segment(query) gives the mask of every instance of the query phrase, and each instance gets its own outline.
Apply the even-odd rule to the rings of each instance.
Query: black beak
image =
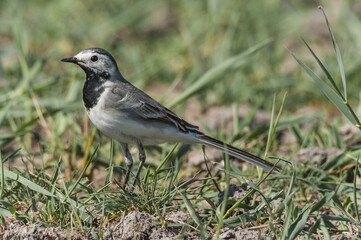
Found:
[[[74,57],[69,57],[71,58],[65,58],[60,60],[63,62],[68,62],[77,64],[78,63],[78,59]]]

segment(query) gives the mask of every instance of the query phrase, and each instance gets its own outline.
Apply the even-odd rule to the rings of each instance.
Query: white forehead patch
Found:
[[[83,51],[79,53],[74,57],[80,60],[82,60],[89,59],[93,54],[94,56],[94,53],[89,51]]]
[[[91,58],[92,56],[96,55],[98,58],[98,62],[109,62],[110,60],[108,56],[95,52],[91,51],[82,51],[76,55],[75,58],[85,61]]]

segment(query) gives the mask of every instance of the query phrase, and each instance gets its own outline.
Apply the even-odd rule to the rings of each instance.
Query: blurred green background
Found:
[[[210,77],[209,81],[191,94],[190,98],[197,100],[203,111],[212,106],[229,106],[233,103],[253,105],[257,103],[260,109],[271,111],[273,95],[288,92],[285,107],[287,116],[306,106],[318,106],[334,110],[334,108],[288,53],[287,47],[312,66],[317,66],[300,38],[307,40],[340,84],[340,79],[337,64],[322,13],[318,10],[316,1],[286,0],[250,1],[175,1],[149,0],[127,1],[34,1],[1,0],[0,5],[0,145],[4,155],[20,146],[31,152],[43,151],[51,160],[68,151],[70,160],[79,144],[85,148],[83,141],[89,138],[85,113],[82,107],[81,92],[85,75],[79,68],[61,63],[59,59],[71,56],[88,47],[98,47],[105,48],[114,55],[125,78],[167,106],[182,93],[193,86],[208,70],[216,68],[234,56],[241,54],[262,42],[269,41],[265,46],[246,58],[245,62],[239,62]],[[360,93],[359,89],[361,34],[361,5],[359,1],[327,1],[324,6],[342,53],[348,84],[349,99],[354,108],[358,107]],[[187,99],[183,98],[173,109],[180,115],[184,114]]]
[[[139,1],[12,1],[2,0],[1,5],[1,87],[6,92],[14,90],[23,78],[19,58],[23,57],[30,71],[34,65],[38,66],[37,72],[29,77],[30,87],[51,84],[40,92],[43,102],[48,98],[55,101],[44,105],[59,106],[64,105],[63,98],[59,104],[54,97],[65,94],[67,102],[80,101],[78,94],[68,95],[73,92],[80,92],[82,74],[79,70],[59,63],[59,59],[73,55],[83,49],[96,46],[107,49],[117,58],[120,69],[129,81],[144,89],[159,84],[171,84],[176,78],[181,78],[180,87],[186,89],[207,70],[269,38],[273,42],[267,46],[246,65],[220,77],[213,87],[207,88],[207,92],[199,95],[200,99],[207,95],[207,105],[215,104],[220,105],[236,102],[254,102],[259,97],[266,98],[270,95],[287,89],[293,100],[287,104],[296,108],[314,100],[319,101],[318,90],[314,88],[313,83],[300,74],[300,69],[286,50],[287,47],[301,55],[309,56],[299,37],[306,38],[322,57],[330,68],[337,71],[335,59],[322,15],[314,1],[288,1],[272,0],[263,2],[237,1],[161,1],[157,0]],[[359,71],[360,59],[358,51],[361,41],[359,14],[361,7],[357,1],[331,1],[325,6],[343,54],[349,85],[356,84]],[[357,98],[359,93],[357,89],[350,87],[350,96]],[[69,79],[69,71],[79,74],[79,79]],[[264,101],[265,106],[270,101]]]

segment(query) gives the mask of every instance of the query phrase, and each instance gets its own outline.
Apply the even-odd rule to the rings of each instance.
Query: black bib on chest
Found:
[[[101,95],[104,91],[104,85],[105,79],[103,79],[98,75],[94,73],[86,73],[86,79],[85,84],[83,88],[83,99],[84,105],[88,111],[95,106],[98,102]]]

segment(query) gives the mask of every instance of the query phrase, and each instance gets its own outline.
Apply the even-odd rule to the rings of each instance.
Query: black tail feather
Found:
[[[218,140],[208,136],[202,134],[197,136],[201,143],[208,146],[215,148],[224,152],[229,155],[245,161],[255,165],[264,169],[268,171],[275,165],[261,158],[244,151],[227,144],[224,143]]]

